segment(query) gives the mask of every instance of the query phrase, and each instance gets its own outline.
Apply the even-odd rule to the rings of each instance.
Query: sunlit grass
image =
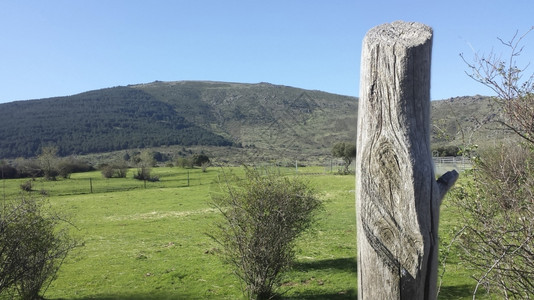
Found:
[[[223,169],[211,168],[205,173],[198,169],[188,170],[177,168],[153,168],[153,175],[159,176],[160,181],[146,183],[132,179],[132,172],[125,178],[103,179],[99,172],[73,174],[71,178],[50,182],[37,179],[34,183],[34,195],[39,196],[40,191],[46,191],[50,204],[70,217],[76,227],[72,232],[82,242],[82,246],[72,252],[62,266],[57,278],[45,293],[47,299],[243,299],[240,283],[218,256],[219,246],[207,235],[213,231],[214,222],[221,216],[210,205],[210,194],[217,191],[216,180],[228,172],[241,173],[241,168]],[[307,168],[279,168],[279,172],[288,176],[299,174],[319,193],[325,205],[317,225],[297,242],[297,264],[283,276],[283,284],[280,290],[287,299],[355,299],[357,291],[356,234],[354,176],[326,175],[323,167]],[[440,294],[440,299],[470,299],[475,282],[469,278],[469,272],[453,253],[449,253]],[[447,245],[454,233],[453,229],[459,222],[445,204],[442,208],[441,233],[443,244]],[[6,199],[13,199],[22,192],[19,187],[24,180],[4,180]]]

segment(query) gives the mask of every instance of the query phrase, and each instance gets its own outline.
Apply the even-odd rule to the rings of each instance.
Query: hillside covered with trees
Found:
[[[171,145],[191,146],[196,145],[276,148],[281,147],[323,147],[328,148],[337,136],[343,136],[356,118],[354,112],[357,106],[355,98],[268,84],[243,84],[208,82],[156,82],[148,84],[124,86],[91,91],[71,96],[15,102],[0,104],[0,158],[30,157],[37,155],[43,146],[57,146],[61,156]],[[315,134],[323,135],[316,139]]]
[[[43,146],[58,145],[60,155],[80,154],[165,145],[204,145],[227,146],[232,145],[231,141],[187,121],[172,105],[159,101],[149,94],[141,90],[128,87],[116,87],[83,93],[74,96],[7,103],[0,106],[2,117],[0,121],[0,157],[35,156]]]
[[[338,142],[354,140],[356,133],[358,98],[265,83],[250,84],[198,81],[157,82],[124,86],[91,91],[71,96],[13,102],[0,105],[0,158],[33,157],[39,154],[42,147],[53,146],[58,148],[58,154],[62,156],[176,145],[183,146],[218,146],[251,152],[264,161],[282,155],[287,157],[308,156],[329,156],[332,145]],[[470,142],[501,138],[507,135],[491,121],[497,116],[488,97],[462,97],[433,102],[432,143],[437,147],[458,146]]]

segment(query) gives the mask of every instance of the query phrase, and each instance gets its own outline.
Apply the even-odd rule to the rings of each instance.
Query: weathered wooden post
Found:
[[[456,171],[449,172],[436,181],[433,169],[430,146],[430,76],[432,37],[432,28],[419,23],[396,22],[373,27],[364,38],[362,48],[356,167],[358,262],[358,299],[435,299],[437,291],[438,220],[441,201],[447,191],[454,183],[459,175]]]

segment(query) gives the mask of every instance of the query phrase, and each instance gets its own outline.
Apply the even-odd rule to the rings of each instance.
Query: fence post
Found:
[[[432,39],[432,29],[426,25],[399,21],[374,27],[365,36],[362,46],[356,168],[356,183],[358,258],[358,299],[435,299],[437,295],[437,269],[439,208],[442,198],[458,177],[457,171],[448,172],[435,181],[430,144],[430,74]]]
[[[90,180],[89,179],[90,183],[90,192],[92,195],[93,191],[92,178],[89,178]]]

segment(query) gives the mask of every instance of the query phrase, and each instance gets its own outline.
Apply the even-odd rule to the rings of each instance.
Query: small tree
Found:
[[[503,144],[498,148],[481,151],[475,163],[475,167],[468,178],[452,192],[451,202],[463,219],[464,227],[457,246],[462,250],[462,260],[472,266],[474,271],[473,277],[478,281],[474,295],[480,286],[491,292],[498,291],[503,298],[529,298],[534,294],[534,227],[534,159],[530,149],[514,144]]]
[[[114,173],[114,170],[112,166],[108,164],[103,164],[99,166],[99,168],[103,177],[108,179],[113,177]]]
[[[176,166],[177,166],[181,168],[191,168],[193,167],[192,162],[190,158],[182,157],[178,157],[176,162]]]
[[[341,142],[334,144],[334,145],[332,149],[332,155],[335,157],[342,158],[344,161],[344,168],[343,172],[344,174],[348,174],[349,172],[349,168],[353,160],[355,159],[356,155],[356,148],[355,143],[349,143]]]
[[[87,172],[93,170],[93,167],[87,162],[78,158],[71,156],[60,159],[58,159],[56,168],[60,177],[65,178],[69,178],[72,173],[83,172]]]
[[[192,164],[195,166],[199,166],[200,167],[204,164],[209,164],[210,162],[210,160],[208,156],[202,153],[200,154],[196,154],[191,157]]]
[[[522,50],[521,42],[527,34],[520,36],[516,34],[510,42],[500,41],[510,52],[508,59],[504,60],[493,54],[486,57],[476,57],[472,63],[466,62],[470,70],[468,76],[492,89],[497,95],[493,100],[501,108],[502,116],[498,122],[521,138],[521,143],[504,144],[497,148],[484,151],[479,151],[480,155],[476,160],[470,181],[465,182],[454,191],[452,199],[465,224],[458,246],[464,251],[464,261],[474,267],[477,283],[474,296],[481,285],[489,291],[499,291],[503,298],[531,298],[534,293],[534,234],[534,159],[532,155],[534,148],[534,75],[524,76],[525,68],[518,67],[516,61]]]
[[[99,166],[101,173],[104,178],[110,178],[114,177],[121,178],[125,178],[127,174],[128,170],[128,166],[126,161],[124,160],[120,160],[120,159],[110,164],[103,164]]]
[[[142,180],[150,180],[151,178],[151,170],[154,165],[155,165],[155,161],[153,155],[153,153],[147,150],[145,150],[140,154],[138,162],[137,174],[133,176],[135,179]]]
[[[37,158],[39,162],[41,168],[44,173],[45,178],[48,180],[55,180],[59,173],[57,169],[57,165],[58,159],[57,155],[58,149],[57,147],[53,147],[44,147],[41,149],[41,153]]]
[[[270,173],[262,177],[256,170],[246,169],[246,178],[232,183],[226,182],[222,185],[223,195],[213,197],[213,202],[222,214],[225,222],[220,223],[218,235],[215,239],[223,246],[225,260],[233,265],[235,273],[245,284],[245,288],[249,298],[262,299],[271,299],[274,295],[274,290],[280,282],[280,273],[287,269],[294,259],[294,245],[296,238],[312,225],[316,213],[321,203],[310,188],[297,178],[280,177]]]
[[[75,247],[76,243],[68,236],[68,228],[61,226],[66,223],[64,219],[56,214],[50,209],[44,206],[43,202],[35,199],[22,197],[19,201],[7,205],[0,215],[0,296],[15,289],[22,299],[43,299],[38,295],[44,292],[50,282],[54,280],[57,272],[68,252]]]
[[[20,185],[21,190],[28,192],[31,192],[32,190],[32,182],[33,181],[29,180],[24,182]]]
[[[534,145],[534,73],[527,77],[524,76],[527,67],[521,67],[517,65],[516,59],[520,56],[523,49],[522,41],[534,28],[534,26],[524,34],[520,36],[516,33],[510,41],[498,40],[510,51],[508,57],[505,61],[498,55],[491,53],[486,57],[475,56],[473,62],[468,62],[463,55],[461,55],[469,69],[468,76],[493,90],[498,95],[492,99],[502,108],[503,118],[497,121],[529,143]]]
[[[128,171],[128,165],[126,160],[121,160],[123,161],[118,161],[113,164],[114,172],[114,176],[116,176],[118,178],[126,178]]]

